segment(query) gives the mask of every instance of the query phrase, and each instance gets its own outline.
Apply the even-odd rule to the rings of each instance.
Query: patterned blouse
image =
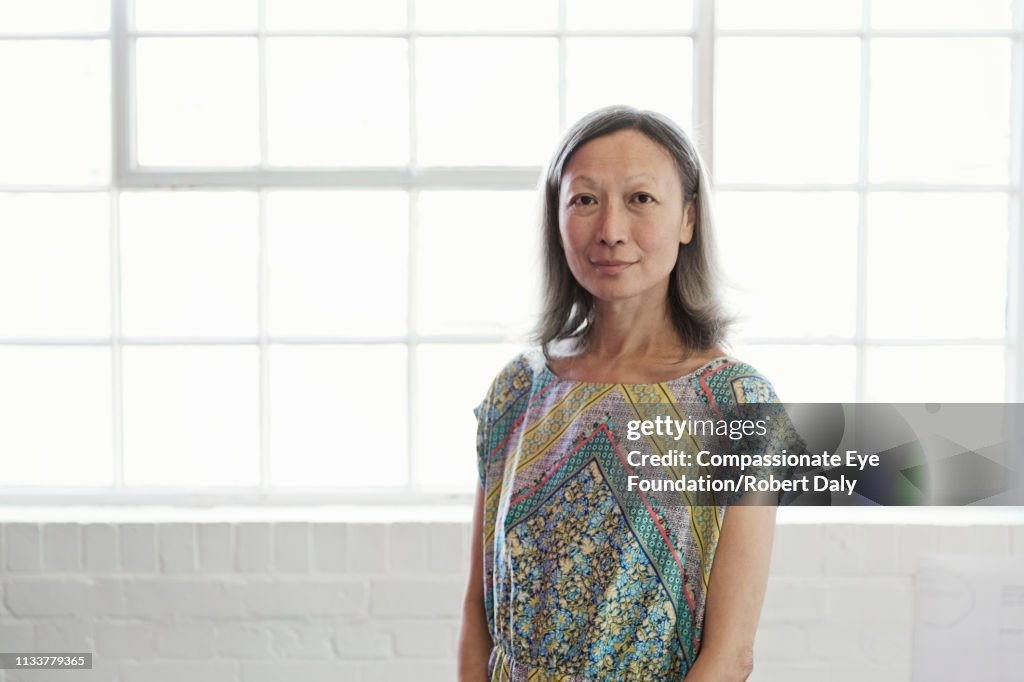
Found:
[[[686,418],[721,417],[724,409],[735,404],[778,402],[771,384],[752,367],[725,355],[684,376],[657,384],[605,384],[561,379],[551,372],[540,349],[531,349],[512,360],[497,376],[476,412],[478,423],[477,444],[480,481],[485,495],[483,526],[485,612],[494,645],[487,668],[491,681],[580,682],[682,680],[699,653],[709,577],[727,504],[740,495],[707,497],[687,492],[641,493],[622,485],[626,451],[637,446],[626,438],[629,421],[645,417],[644,407],[656,404]],[[720,437],[693,437],[686,446],[710,450],[721,447]]]

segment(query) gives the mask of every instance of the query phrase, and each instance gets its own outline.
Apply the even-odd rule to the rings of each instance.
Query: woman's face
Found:
[[[692,201],[684,207],[681,179],[672,158],[666,150],[641,133],[626,129],[591,140],[576,151],[563,173],[559,197],[559,218],[560,240],[570,269],[578,282],[599,301],[618,301],[657,302],[667,295],[668,280],[677,260],[679,245],[691,241],[696,211]]]

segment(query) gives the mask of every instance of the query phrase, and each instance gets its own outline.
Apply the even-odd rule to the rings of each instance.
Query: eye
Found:
[[[589,206],[594,204],[591,203],[584,203],[583,204],[584,200],[594,201],[593,197],[589,195],[579,195],[570,199],[569,205],[574,205],[579,204],[585,206]]]
[[[654,203],[655,201],[654,196],[644,192],[642,192],[635,195],[636,198],[640,203],[645,204]],[[640,200],[644,198],[646,200]]]

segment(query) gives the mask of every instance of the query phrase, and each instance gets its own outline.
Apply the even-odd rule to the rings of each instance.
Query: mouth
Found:
[[[591,261],[592,265],[602,274],[611,275],[617,274],[625,270],[635,263],[635,261],[609,260],[595,260]]]

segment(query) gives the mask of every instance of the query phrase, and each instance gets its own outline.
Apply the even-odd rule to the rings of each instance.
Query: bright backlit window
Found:
[[[476,482],[473,412],[495,372],[522,346],[539,307],[538,178],[562,132],[581,115],[604,104],[624,103],[667,113],[691,133],[711,166],[717,189],[717,227],[730,304],[743,314],[733,353],[761,369],[786,401],[1000,401],[1024,399],[1024,372],[1016,343],[1022,323],[1020,259],[1024,9],[1007,0],[943,3],[920,0],[711,0],[559,1],[380,0],[366,4],[311,0],[0,0],[0,459],[0,499],[80,501],[386,501],[466,499]]]

